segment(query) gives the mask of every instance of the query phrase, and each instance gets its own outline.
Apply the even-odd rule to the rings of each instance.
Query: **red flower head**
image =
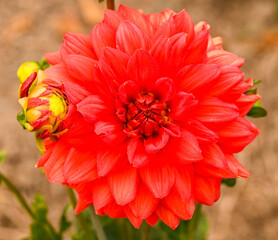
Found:
[[[240,68],[245,60],[222,49],[222,41],[220,37],[212,38],[210,34],[210,26],[203,21],[194,26],[189,14],[184,10],[178,14],[169,9],[157,14],[147,14],[121,5],[117,11],[106,10],[103,22],[93,28],[90,36],[81,34],[67,34],[59,52],[46,54],[47,61],[53,65],[45,71],[48,78],[62,82],[69,106],[78,118],[64,135],[46,146],[47,150],[37,165],[43,166],[50,182],[61,182],[75,188],[79,195],[79,200],[76,212],[80,212],[89,205],[93,204],[98,214],[113,217],[127,217],[137,229],[144,219],[153,226],[159,218],[173,229],[178,226],[180,219],[191,219],[196,203],[211,205],[219,198],[221,178],[249,177],[249,173],[236,159],[233,154],[242,151],[259,133],[258,129],[244,117],[260,96],[243,94],[252,86],[252,79],[244,80],[244,75]]]

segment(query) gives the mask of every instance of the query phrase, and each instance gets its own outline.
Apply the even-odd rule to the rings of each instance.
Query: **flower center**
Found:
[[[128,136],[132,137],[141,136],[145,138],[149,138],[151,136],[156,135],[163,122],[172,122],[168,115],[169,111],[170,111],[166,104],[167,103],[154,98],[156,97],[151,93],[144,93],[140,92],[134,101],[128,104],[123,104],[123,107],[118,109],[117,114],[120,120],[124,122],[124,127],[125,125],[124,131]]]

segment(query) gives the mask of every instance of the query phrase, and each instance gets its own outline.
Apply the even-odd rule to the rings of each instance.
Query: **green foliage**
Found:
[[[37,194],[34,199],[34,201],[32,204],[33,212],[35,216],[34,220],[30,227],[31,233],[31,235],[30,240],[61,240],[62,238],[59,234],[58,235],[52,227],[52,226],[48,224],[47,215],[48,209],[45,201],[43,196],[41,194]]]
[[[59,233],[61,234],[65,232],[71,227],[72,223],[67,219],[67,215],[68,211],[70,208],[70,204],[67,204],[64,209],[60,218],[60,222]]]
[[[237,179],[235,178],[230,178],[226,179],[222,179],[222,183],[229,187],[234,187],[236,185]]]
[[[76,214],[76,225],[77,229],[75,233],[71,234],[71,236],[72,240],[97,240],[97,238],[94,231],[93,226],[89,212],[88,208],[77,215]],[[84,229],[84,226],[88,227],[87,231],[89,232],[89,236],[86,236]],[[84,221],[83,226],[80,225],[80,220],[83,221]],[[77,218],[79,217],[79,221],[77,221],[78,220]]]
[[[263,108],[259,106],[253,106],[249,112],[247,114],[249,117],[258,118],[267,116],[267,111]]]

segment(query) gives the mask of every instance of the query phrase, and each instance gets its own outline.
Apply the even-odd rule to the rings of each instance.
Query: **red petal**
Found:
[[[166,132],[167,133],[171,136],[175,137],[179,137],[181,136],[181,132],[179,128],[176,124],[169,122],[163,122],[162,125],[163,123],[163,127]]]
[[[153,41],[154,39],[155,41],[161,36],[171,37],[172,36],[176,33],[175,24],[172,16],[169,17],[169,18],[160,25],[156,31],[153,37]]]
[[[175,191],[171,191],[171,192],[167,197],[162,200],[162,204],[166,206],[169,209],[176,215],[180,218],[184,220],[188,220],[191,219],[195,209],[195,205],[194,200],[195,199],[191,198],[187,201],[183,201],[176,193]]]
[[[154,93],[158,96],[161,101],[168,101],[172,99],[175,95],[176,92],[174,84],[172,80],[168,78],[164,77],[166,78],[161,78],[157,80],[154,86]]]
[[[231,121],[237,118],[239,114],[238,112],[238,108],[233,104],[227,103],[217,98],[211,97],[206,97],[208,98],[204,98],[201,102],[200,100],[197,107],[193,114],[195,119],[200,121],[203,122],[209,122],[213,123],[214,122],[222,122]]]
[[[47,62],[52,65],[55,65],[61,62],[60,51],[56,51],[58,52],[48,52],[44,54],[44,56]]]
[[[119,26],[116,33],[116,44],[119,49],[131,56],[138,49],[144,49],[148,50],[150,47],[150,38],[139,28],[136,25],[129,21],[123,21]]]
[[[146,219],[147,223],[152,226],[155,226],[158,220],[160,219],[158,217],[154,212],[151,216]]]
[[[104,11],[104,15],[103,22],[110,26],[111,27],[116,31],[121,22],[125,21],[126,19],[123,15],[116,11],[113,11],[109,9],[105,9]]]
[[[93,197],[94,207],[96,210],[97,211],[112,202],[113,202],[113,197],[110,191],[108,183],[106,179],[104,178],[102,178],[95,181],[94,182],[93,193]]]
[[[77,215],[84,210],[89,206],[92,204],[84,201],[80,198],[79,197],[77,204],[75,208],[75,214]]]
[[[168,195],[175,181],[175,176],[174,169],[168,166],[160,166],[154,165],[156,166],[147,166],[139,169],[141,179],[145,185],[149,188],[155,198],[162,198]]]
[[[219,77],[216,82],[214,82],[213,86],[210,88],[209,93],[210,95],[214,96],[218,96],[224,94],[237,84],[243,81],[244,75],[244,73],[237,67],[235,66],[225,65],[221,67],[221,73]]]
[[[124,210],[125,212],[127,217],[130,221],[134,227],[134,228],[139,229],[141,224],[142,224],[143,220],[144,219],[141,219],[133,215],[132,211],[130,210],[128,206],[126,206],[125,208],[124,206]]]
[[[189,127],[189,131],[194,134],[196,138],[197,138],[199,142],[210,143],[215,143],[218,139],[218,135],[213,131],[206,127],[198,121],[194,120],[190,120],[188,123]]]
[[[173,16],[173,18],[175,25],[176,31],[177,33],[181,32],[185,32],[188,36],[187,38],[188,42],[191,42],[194,37],[194,25],[192,20],[189,14],[184,10],[181,11],[181,12],[176,15]]]
[[[67,158],[68,153],[71,148],[68,145],[61,141],[58,141],[54,147],[51,155],[47,161],[44,165],[44,168],[45,174],[49,182],[58,182],[63,183],[65,182],[64,173],[64,164]]]
[[[180,138],[176,138],[175,141],[171,141],[171,146],[174,153],[175,153],[176,159],[179,163],[186,164],[192,162],[201,160],[203,158],[201,154],[201,150],[199,146],[198,142],[195,136],[189,132],[183,129],[181,133],[181,137]]]
[[[104,102],[104,100],[97,95],[89,95],[88,97],[81,102],[77,104],[77,110],[82,114],[86,121],[92,123],[98,120],[103,119],[103,116],[107,115],[114,110],[108,105],[111,105],[106,103],[108,102]]]
[[[196,202],[200,204],[212,205],[215,201],[217,201],[220,196],[220,192],[221,178],[213,178],[205,177],[195,176],[193,191],[194,197]]]
[[[96,66],[97,62],[94,60],[90,58],[84,56],[78,55],[68,55],[66,59],[67,62],[66,63],[68,70],[69,73],[75,78],[83,82],[89,81],[87,82],[93,82],[93,73],[92,68]]]
[[[68,54],[76,54],[84,56],[91,58],[96,59],[96,57],[90,38],[90,36],[86,34],[76,33],[69,33],[68,31],[64,37],[65,44],[64,42],[65,50],[66,50]]]
[[[137,218],[143,219],[147,218],[154,212],[159,201],[159,199],[153,197],[152,193],[143,185],[139,185],[141,186],[138,188],[136,195],[136,198],[131,202],[128,205],[130,209],[134,216],[139,217]]]
[[[130,163],[133,167],[137,168],[145,166],[149,161],[148,155],[141,140],[139,139],[133,138],[129,143],[127,149],[127,153],[128,159]]]
[[[99,23],[92,29],[91,34],[91,39],[92,45],[95,51],[97,56],[99,56],[102,49],[106,47],[111,47],[115,48],[115,30],[107,24],[105,23]]]
[[[170,107],[171,111],[170,113],[172,118],[178,120],[182,120],[186,119],[187,115],[187,113],[199,102],[195,99],[194,95],[183,92],[178,92],[175,97],[174,97],[170,103]]]
[[[230,153],[234,153],[242,151],[248,144],[254,140],[259,133],[259,131],[255,125],[247,120],[241,117],[238,118],[238,119],[230,123],[228,123],[221,127],[217,132],[219,136],[219,143],[223,151]]]
[[[109,122],[99,121],[95,123],[95,133],[105,142],[109,144],[117,144],[117,145],[123,142],[126,138],[126,136],[123,131],[123,125],[117,122],[112,120],[113,121]]]
[[[115,84],[117,84],[116,86],[117,88],[119,84],[121,84],[126,80],[128,80],[127,73],[127,66],[129,58],[129,56],[123,52],[117,49],[107,47],[102,50],[102,51],[100,55],[99,62],[99,67],[101,70],[104,76]]]
[[[242,66],[245,60],[242,58],[230,52],[222,50],[213,50],[215,51],[208,52],[207,57],[208,55],[208,63],[213,63],[221,65],[230,65],[240,67]]]
[[[35,80],[37,76],[37,73],[35,72],[31,74],[23,83],[20,88],[20,98],[26,97],[28,96],[28,92],[31,86]]]
[[[132,81],[126,81],[126,82],[122,84],[119,88],[118,93],[118,95],[122,102],[128,104],[134,101],[138,95],[139,91],[137,85]]]
[[[188,65],[181,69],[177,75],[174,79],[174,81],[179,87],[182,91],[186,92],[199,91],[201,87],[202,88],[203,88],[209,84],[218,77],[221,71],[220,70],[219,66],[215,64],[198,64],[194,65]]]
[[[162,128],[160,128],[158,134],[150,137],[146,140],[145,141],[144,146],[145,144],[145,148],[148,153],[156,153],[160,151],[163,147],[165,147],[168,142],[169,138],[169,134]]]
[[[138,179],[137,171],[135,168],[129,167],[130,168],[122,169],[116,172],[109,175],[109,187],[110,185],[111,192],[117,204],[118,204],[122,206],[130,202],[135,199],[137,189]]]
[[[151,24],[149,24],[148,20],[147,22],[143,15],[139,13],[140,12],[132,8],[122,5],[120,5],[118,9],[118,12],[125,16],[128,19],[133,23],[135,24],[142,30],[150,36],[152,36],[153,32],[153,29]]]
[[[231,165],[235,166],[237,168],[238,172],[237,171],[238,176],[246,178],[250,176],[251,176],[251,175],[247,169],[231,154],[226,154],[227,161],[229,166]],[[233,166],[229,167],[231,168]]]
[[[221,169],[223,169],[227,168],[227,161],[225,156],[223,152],[219,146],[215,143],[211,143],[211,144],[202,145],[202,152],[203,158],[202,162],[203,162]]]
[[[157,65],[153,57],[146,51],[142,49],[138,50],[136,50],[134,54],[130,57],[127,68],[131,78],[132,79],[137,83],[141,91],[145,90],[147,92],[151,89],[155,82],[158,78],[159,70]]]
[[[207,58],[207,49],[209,34],[209,29],[206,29],[201,32],[197,34],[196,34],[194,39],[189,46],[187,51],[187,55],[185,60],[183,64],[197,64],[205,62]]]
[[[109,204],[102,209],[103,213],[103,215],[107,215],[112,218],[126,217],[124,211],[123,207],[118,205],[114,202],[113,202]]]
[[[158,205],[156,212],[157,216],[166,224],[174,230],[175,229],[176,229],[180,222],[178,217],[171,211],[166,208],[160,204]]]
[[[255,102],[257,102],[261,97],[258,95],[253,94],[251,95],[247,95],[243,94],[236,102],[236,104],[239,110],[240,116],[245,116],[250,110]]]
[[[160,36],[154,43],[150,51],[151,57],[152,55],[160,68],[161,74],[166,76],[168,75],[170,70],[169,67],[171,61],[169,60],[171,57],[172,48],[170,42],[168,38],[164,36]]]
[[[194,169],[193,168],[190,164],[186,168],[184,167],[177,168],[175,177],[175,181],[174,188],[173,188],[182,200],[186,202],[187,201],[188,201],[191,195]]]
[[[77,150],[73,149],[71,149],[64,164],[64,172],[65,180],[69,183],[73,183],[88,182],[94,180],[98,177],[96,169],[96,156],[93,154],[89,152],[81,152]]]

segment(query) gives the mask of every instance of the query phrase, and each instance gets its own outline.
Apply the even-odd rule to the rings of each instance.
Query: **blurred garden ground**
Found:
[[[231,189],[223,186],[220,200],[213,207],[204,207],[210,222],[209,240],[278,240],[278,0],[272,0],[156,0],[123,0],[117,2],[136,8],[141,8],[147,13],[160,11],[166,8],[171,8],[178,12],[185,8],[192,17],[195,23],[201,20],[207,21],[211,26],[211,32],[213,36],[222,36],[224,40],[224,48],[247,59],[243,69],[247,77],[252,76],[263,81],[259,86],[259,93],[263,96],[261,105],[268,110],[268,118],[255,120],[256,124],[262,132],[257,139],[238,156],[240,160],[250,171],[252,175],[248,180],[240,179],[235,188]],[[98,4],[96,0],[0,0],[0,135],[0,150],[8,151],[8,157],[4,165],[0,166],[0,171],[10,178],[23,193],[30,203],[37,192],[43,193],[49,206],[49,217],[57,226],[59,219],[59,215],[68,200],[65,189],[61,185],[48,183],[45,177],[34,166],[40,155],[35,145],[33,134],[23,131],[21,127],[16,120],[16,115],[20,110],[17,98],[19,83],[16,76],[16,70],[22,62],[30,60],[40,60],[44,52],[58,50],[63,34],[67,31],[89,33],[93,25],[102,20],[102,9],[105,4]],[[5,186],[0,185],[0,240],[18,240],[28,236],[30,220],[28,216]]]

